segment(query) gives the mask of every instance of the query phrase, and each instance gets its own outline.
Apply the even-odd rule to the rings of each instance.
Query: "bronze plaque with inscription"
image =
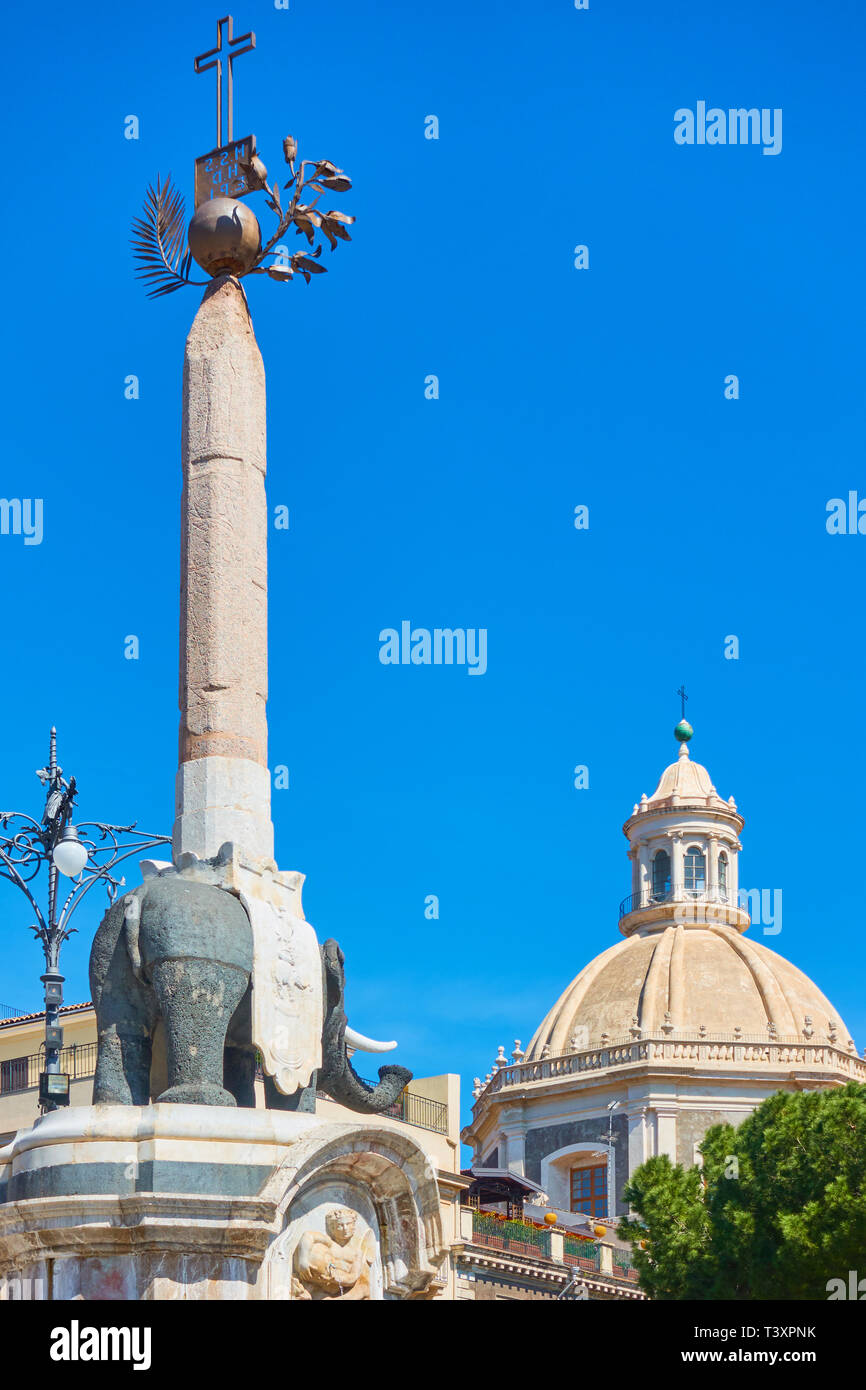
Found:
[[[251,190],[241,165],[242,161],[248,163],[256,151],[255,135],[251,135],[228,143],[195,160],[195,207],[215,197],[239,198]]]

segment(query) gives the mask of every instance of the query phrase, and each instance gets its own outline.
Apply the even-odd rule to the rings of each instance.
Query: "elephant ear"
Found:
[[[142,965],[139,934],[143,899],[146,895],[146,885],[142,885],[125,895],[121,901],[123,912],[125,940],[133,973],[137,979],[142,980]]]
[[[345,1033],[347,1022],[344,1006],[345,982],[344,955],[336,941],[331,938],[323,943],[322,950],[326,1008],[322,1044],[322,1067],[318,1079],[318,1088],[346,1107],[358,1113],[379,1114],[393,1107],[414,1074],[403,1066],[387,1065],[379,1068],[379,1083],[374,1087],[367,1084],[353,1069],[346,1050]]]
[[[95,934],[91,949],[89,964],[89,979],[91,996],[95,1009],[99,1009],[104,989],[111,967],[111,961],[116,950],[125,951],[129,956],[129,938],[126,917],[126,898],[133,896],[142,900],[146,893],[146,885],[141,885],[136,889],[117,898],[109,905]]]

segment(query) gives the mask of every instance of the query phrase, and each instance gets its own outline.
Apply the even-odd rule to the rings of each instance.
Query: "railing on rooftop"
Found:
[[[419,1128],[442,1134],[447,1134],[447,1104],[408,1092],[404,1092],[393,1107],[383,1113]]]
[[[548,1260],[553,1260],[551,1229],[525,1220],[503,1218],[492,1213],[472,1209],[472,1243],[509,1254]],[[638,1283],[638,1274],[628,1250],[620,1247],[609,1248],[609,1263],[604,1262],[601,1243],[562,1231],[563,1263],[569,1267],[602,1277]]]
[[[601,1252],[599,1245],[591,1241],[579,1239],[572,1236],[564,1235],[564,1262],[571,1266],[589,1271],[598,1271],[600,1267]]]
[[[448,1134],[448,1113],[446,1104],[410,1092],[404,1091],[393,1105],[380,1114],[435,1133]],[[319,1093],[320,1099],[329,1100],[333,1099],[325,1093]],[[366,1084],[372,1087],[377,1083],[367,1080]]]
[[[24,1016],[25,1011],[20,1010],[11,1006],[4,1004],[0,1004],[0,1021],[12,1018],[19,1018]]]
[[[486,1097],[504,1088],[648,1062],[687,1061],[721,1063],[728,1062],[749,1066],[793,1064],[840,1073],[860,1082],[866,1082],[866,1062],[853,1048],[843,1047],[840,1035],[822,1040],[782,1035],[731,1033],[697,1033],[672,1030],[666,1035],[610,1038],[592,1047],[499,1067],[477,1097],[476,1106]]]
[[[636,1283],[639,1277],[638,1272],[627,1249],[615,1248],[612,1253],[613,1271],[615,1277],[626,1279]]]
[[[542,1230],[527,1222],[516,1220],[502,1220],[493,1215],[472,1210],[473,1242],[508,1253],[526,1255],[547,1259],[551,1259],[551,1236],[549,1230]]]

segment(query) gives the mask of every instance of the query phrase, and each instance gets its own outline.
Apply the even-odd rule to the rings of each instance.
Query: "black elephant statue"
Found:
[[[239,897],[219,886],[177,873],[152,877],[110,907],[96,933],[90,956],[90,983],[97,1021],[98,1049],[93,1098],[95,1104],[147,1105],[151,1099],[154,1074],[154,1039],[164,1030],[167,1085],[155,1098],[158,1102],[255,1107],[256,1049],[252,1039],[251,982],[254,956],[252,927]],[[379,1114],[393,1106],[413,1075],[404,1067],[391,1065],[380,1068],[378,1085],[370,1086],[352,1069],[347,1050],[344,957],[336,941],[330,939],[321,946],[324,1008],[321,1072],[314,1072],[307,1087],[285,1097],[267,1074],[263,1081],[267,1108],[314,1111],[317,1090],[356,1112]],[[371,1042],[349,1030],[349,1042]]]

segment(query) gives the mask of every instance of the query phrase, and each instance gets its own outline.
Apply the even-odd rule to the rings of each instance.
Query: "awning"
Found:
[[[528,1193],[539,1193],[546,1196],[545,1189],[538,1184],[520,1175],[504,1169],[483,1167],[474,1165],[464,1172],[476,1179],[483,1181],[495,1181],[512,1183]]]

